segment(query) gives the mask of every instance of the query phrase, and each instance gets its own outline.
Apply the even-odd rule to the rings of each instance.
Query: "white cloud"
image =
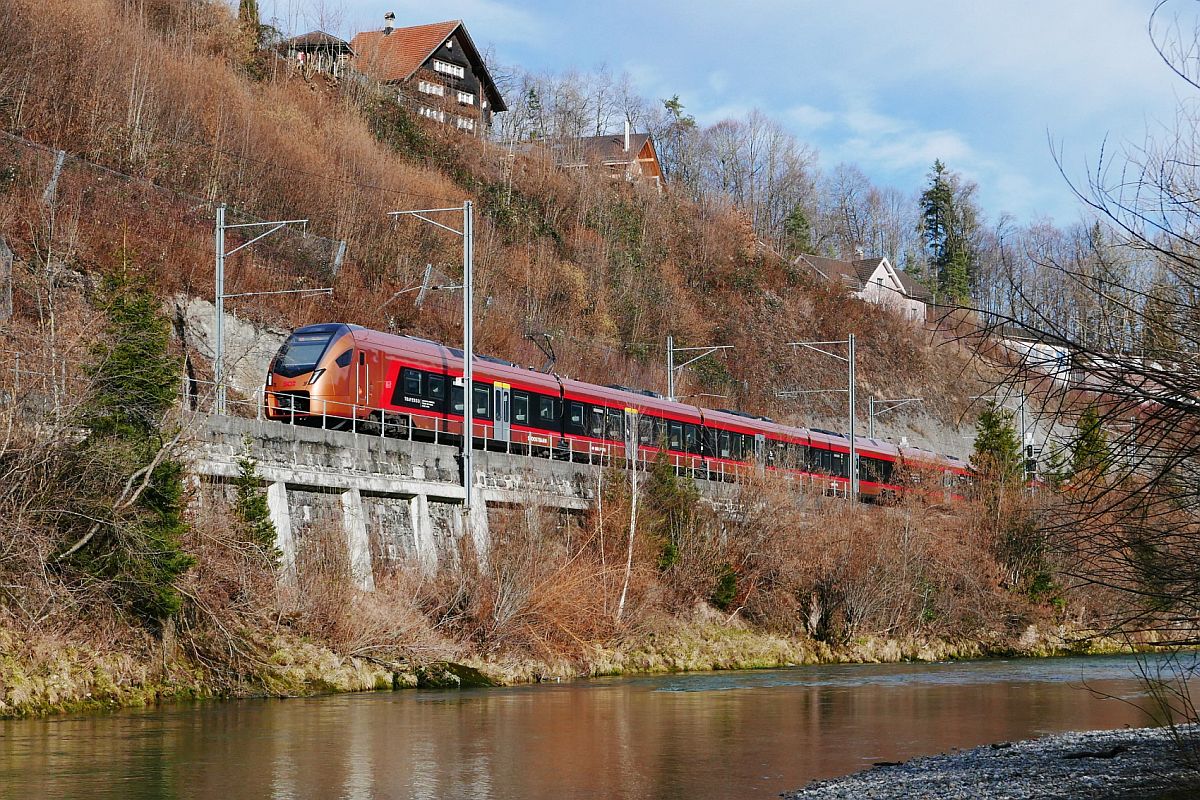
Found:
[[[724,93],[730,86],[730,79],[728,74],[722,70],[714,70],[709,73],[707,77],[707,83],[709,88],[714,92],[718,94]]]
[[[782,120],[801,133],[815,131],[831,124],[836,121],[837,115],[833,113],[808,104],[792,106],[782,111]]]
[[[830,118],[817,140],[829,163],[843,162],[854,163],[869,172],[883,173],[891,177],[906,177],[928,169],[935,159],[952,162],[960,169],[979,159],[963,133],[947,129],[927,129],[916,121],[883,114],[858,103],[854,108],[834,112],[817,111]]]

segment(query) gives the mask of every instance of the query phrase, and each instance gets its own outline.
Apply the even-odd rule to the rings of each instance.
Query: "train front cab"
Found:
[[[305,423],[314,416],[350,416],[353,403],[354,386],[350,370],[354,344],[350,326],[339,324],[310,325],[296,330],[283,344],[269,366],[265,398],[266,415],[270,419],[298,423]],[[360,374],[360,381],[367,379]]]

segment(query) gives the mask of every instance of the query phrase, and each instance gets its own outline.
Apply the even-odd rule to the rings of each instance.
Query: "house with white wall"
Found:
[[[870,303],[882,306],[907,319],[924,322],[930,295],[926,289],[903,272],[894,268],[886,257],[862,258],[850,261],[805,254],[797,257],[793,262],[795,266],[806,268],[825,281],[845,288],[851,295]]]

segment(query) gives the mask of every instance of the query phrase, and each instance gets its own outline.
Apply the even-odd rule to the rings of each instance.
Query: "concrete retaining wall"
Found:
[[[601,477],[601,467],[491,451],[475,452],[475,496],[470,517],[462,515],[463,496],[457,447],[301,427],[243,418],[195,415],[188,459],[195,474],[214,482],[226,482],[240,475],[239,459],[247,455],[256,462],[255,470],[267,487],[267,500],[282,555],[281,580],[293,583],[316,534],[334,534],[343,542],[346,567],[360,589],[373,590],[377,575],[412,564],[432,575],[439,563],[457,558],[462,536],[471,535],[477,555],[485,559],[489,549],[489,507],[536,506],[579,512],[594,502]],[[729,485],[701,483],[703,492],[715,498],[731,493]]]

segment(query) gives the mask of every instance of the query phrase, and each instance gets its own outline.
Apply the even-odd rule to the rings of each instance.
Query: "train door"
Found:
[[[511,441],[511,392],[510,385],[498,382],[494,383],[493,409],[494,437],[498,440],[506,442]]]
[[[357,350],[356,367],[356,383],[355,404],[361,408],[369,404],[370,370],[366,357],[366,353],[361,348]]]
[[[638,454],[638,439],[639,433],[638,418],[636,409],[629,408],[625,408],[624,442],[625,448],[625,456],[628,461],[636,466]]]
[[[765,465],[766,461],[766,439],[765,434],[759,433],[754,434],[754,457],[755,461],[760,467]]]

